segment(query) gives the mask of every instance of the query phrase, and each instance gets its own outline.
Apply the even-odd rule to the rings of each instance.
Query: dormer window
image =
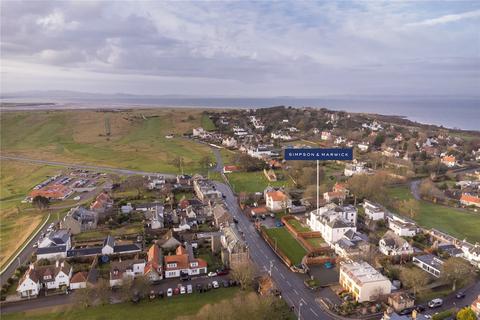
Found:
[[[191,262],[190,266],[191,264],[191,267],[198,267],[198,262]]]

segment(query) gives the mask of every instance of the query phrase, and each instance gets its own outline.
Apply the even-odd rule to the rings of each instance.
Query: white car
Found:
[[[186,292],[186,287],[185,286],[181,286],[180,289],[180,294],[185,294]]]
[[[435,308],[439,307],[443,305],[443,300],[439,298],[435,298],[437,299],[434,299],[429,302],[428,301],[428,306],[431,308]]]
[[[173,289],[172,288],[168,288],[167,293],[167,297],[172,297],[173,295]]]
[[[213,281],[212,284],[213,288],[217,289],[218,287],[219,289],[219,285],[218,281]]]
[[[208,277],[213,277],[217,276],[217,273],[215,272],[209,272],[208,275]]]
[[[193,293],[193,288],[191,284],[188,284],[186,288],[187,288],[187,293],[189,294]]]

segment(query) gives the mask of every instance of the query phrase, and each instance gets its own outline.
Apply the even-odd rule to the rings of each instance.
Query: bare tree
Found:
[[[451,257],[443,264],[442,277],[447,280],[452,284],[452,290],[455,291],[458,283],[462,281],[470,281],[474,277],[475,273],[475,268],[467,261],[461,258],[457,257]]]
[[[234,269],[231,271],[232,279],[240,283],[241,289],[244,290],[251,286],[253,283],[253,279],[255,272],[254,266],[249,262],[238,266]]]
[[[406,268],[401,271],[400,278],[403,284],[407,287],[412,289],[415,296],[418,292],[419,292],[419,290],[425,286],[428,283],[429,279],[425,274],[424,272],[419,269],[415,268]]]
[[[109,303],[110,301],[111,291],[109,283],[109,281],[104,279],[100,279],[97,283],[95,287],[95,288],[96,297],[98,298],[101,305],[105,305]]]
[[[81,306],[85,308],[86,308],[92,305],[94,301],[94,291],[91,286],[87,286],[87,287],[76,290],[74,294],[75,294],[75,301]]]

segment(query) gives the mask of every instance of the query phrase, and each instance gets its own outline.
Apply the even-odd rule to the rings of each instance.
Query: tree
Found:
[[[50,204],[50,203],[49,199],[43,196],[38,195],[33,198],[32,203],[38,209],[42,211],[48,208]]]
[[[142,297],[147,295],[149,293],[150,287],[150,283],[148,279],[144,276],[139,276],[135,278],[133,282],[133,287],[135,290],[135,291],[139,293]]]
[[[475,313],[471,308],[467,307],[462,309],[457,313],[456,318],[458,320],[477,320],[477,317]]]
[[[75,301],[81,306],[85,308],[86,308],[92,305],[94,300],[94,290],[89,286],[87,286],[87,287],[79,289],[75,291]]]
[[[402,203],[401,211],[408,214],[411,218],[414,218],[419,210],[420,210],[420,206],[417,200],[413,199],[408,199],[410,200],[404,200]]]
[[[231,271],[232,279],[240,283],[241,289],[244,290],[251,286],[253,283],[253,279],[255,272],[253,265],[251,263],[247,262],[248,263],[241,264]]]
[[[144,177],[139,175],[135,175],[127,178],[124,183],[124,186],[129,189],[135,189],[137,192],[137,197],[140,198],[143,194],[143,192],[145,188],[145,182],[146,182]]]
[[[470,281],[474,277],[475,273],[475,268],[467,261],[461,258],[457,257],[451,257],[444,262],[442,270],[442,277],[448,281],[452,284],[452,290],[455,291],[458,283],[462,281]]]
[[[129,277],[122,280],[122,285],[120,288],[119,293],[119,297],[121,301],[126,302],[130,300],[132,296],[133,292],[133,279]]]
[[[179,172],[181,172],[183,175],[183,166],[184,162],[183,157],[177,156],[171,162],[171,164],[177,168]]]
[[[400,278],[403,284],[407,287],[413,289],[414,296],[415,295],[416,295],[418,291],[428,283],[429,279],[425,274],[424,272],[419,269],[415,268],[406,268],[401,271]]]
[[[111,289],[108,281],[104,279],[100,279],[97,283],[95,287],[95,294],[97,298],[98,298],[101,305],[105,305],[109,303],[110,301]]]
[[[201,157],[199,161],[200,168],[206,172],[208,172],[208,170],[212,161],[211,160],[210,156],[206,155],[202,157]]]

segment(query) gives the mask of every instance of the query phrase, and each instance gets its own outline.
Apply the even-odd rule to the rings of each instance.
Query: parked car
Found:
[[[213,281],[212,283],[212,287],[216,289],[219,288],[219,284],[218,281]]]
[[[176,295],[180,294],[180,290],[177,286],[175,289],[174,287],[173,294]]]
[[[264,214],[262,214],[261,217],[262,220],[265,220],[266,219],[266,215]]]
[[[426,309],[427,308],[423,305],[418,305],[414,307],[416,311],[420,313],[425,311]]]
[[[230,287],[235,286],[236,286],[236,281],[232,279],[230,279],[229,282],[229,286],[232,286]]]
[[[172,288],[168,288],[167,291],[167,297],[172,297],[173,295],[173,289]]]
[[[431,300],[428,304],[429,307],[431,308],[435,308],[439,307],[443,305],[443,300],[439,298],[438,298]]]
[[[208,275],[208,277],[213,277],[217,276],[217,273],[215,272],[209,272]]]
[[[207,286],[207,291],[212,289],[212,287],[213,287],[211,283],[208,283]]]
[[[163,290],[160,290],[158,293],[158,298],[164,298],[164,294]]]
[[[410,308],[406,308],[402,310],[399,312],[397,313],[400,315],[408,315],[412,313],[415,309],[414,307],[408,307]]]
[[[228,275],[229,271],[228,269],[224,269],[220,270],[216,270],[218,271],[216,272],[218,276]]]
[[[466,294],[464,293],[466,292],[460,291],[456,293],[456,297],[457,299],[461,299],[465,298]]]
[[[183,281],[187,281],[191,280],[191,279],[190,275],[186,274],[182,275],[181,275],[180,279]]]
[[[270,213],[270,217],[273,218],[275,218],[275,214],[274,213]]]
[[[154,290],[151,290],[149,295],[149,299],[152,300],[154,300],[156,298],[156,294]]]
[[[201,284],[197,284],[196,287],[196,291],[199,293],[203,292],[203,286]]]
[[[186,287],[185,286],[181,286],[180,289],[180,294],[185,294],[186,292]]]
[[[186,287],[188,295],[189,294],[193,293],[193,288],[191,284],[188,284]]]
[[[238,219],[234,218],[233,217],[233,221],[236,225],[237,224],[239,223]]]
[[[224,288],[230,287],[229,286],[229,282],[226,280],[224,280],[223,283],[222,282]]]

